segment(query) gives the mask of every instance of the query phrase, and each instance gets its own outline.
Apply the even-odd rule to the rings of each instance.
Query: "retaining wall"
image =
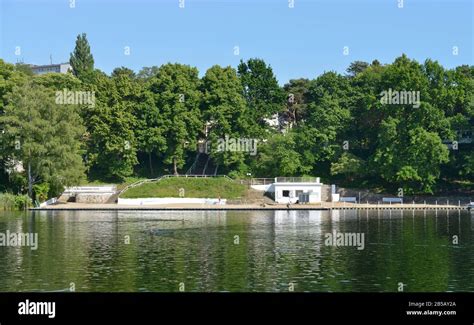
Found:
[[[221,199],[219,202],[219,199],[203,198],[142,198],[130,199],[118,198],[118,204],[121,205],[155,205],[178,204],[196,204],[219,205],[225,205],[227,201],[226,199]]]

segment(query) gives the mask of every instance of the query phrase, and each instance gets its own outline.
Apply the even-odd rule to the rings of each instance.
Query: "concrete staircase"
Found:
[[[59,198],[58,203],[72,202],[83,203],[106,203],[113,199],[114,195],[119,195],[115,185],[104,185],[102,186],[80,186],[70,187],[66,188]]]

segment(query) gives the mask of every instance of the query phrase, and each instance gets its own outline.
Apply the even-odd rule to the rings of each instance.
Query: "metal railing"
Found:
[[[192,172],[196,165],[201,155],[200,151],[196,156],[194,161],[190,168],[187,170],[185,174],[188,175]]]
[[[320,178],[318,177],[276,177],[275,180],[275,182],[280,183],[294,183],[298,182],[315,183],[320,183]]]
[[[64,193],[102,193],[115,192],[116,190],[116,186],[114,185],[106,185],[102,186],[81,186],[67,187],[65,188]]]
[[[251,185],[264,185],[273,184],[275,182],[275,178],[252,178],[250,181]]]

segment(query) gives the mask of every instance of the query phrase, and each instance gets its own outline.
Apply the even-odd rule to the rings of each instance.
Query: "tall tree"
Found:
[[[269,139],[260,149],[258,155],[253,164],[258,176],[267,177],[290,176],[297,176],[311,172],[312,167],[304,164],[301,155],[297,150],[298,147],[296,142],[297,140],[293,132],[289,132],[288,134],[276,134]]]
[[[138,86],[130,78],[129,73],[116,73],[112,79],[103,74],[93,71],[92,75],[94,80],[93,90],[97,92],[95,105],[84,108],[82,112],[88,132],[87,140],[88,146],[87,162],[92,169],[92,173],[104,179],[116,179],[121,180],[128,176],[132,175],[134,166],[138,163],[137,158],[137,142],[134,131],[136,120],[134,113],[139,101],[140,91]]]
[[[27,76],[22,71],[18,71],[18,66],[6,63],[0,58],[0,115],[1,117],[4,113],[5,108],[8,103],[8,99],[15,87],[26,82]],[[5,126],[3,122],[0,121],[0,191],[3,191],[7,189],[11,190],[15,189],[16,193],[22,185],[23,181],[20,177],[13,177],[6,171],[10,169],[11,160],[8,149],[11,144],[11,140],[4,131]]]
[[[419,103],[403,103],[391,102],[381,105],[380,109],[386,117],[380,125],[377,148],[373,157],[374,166],[381,177],[395,186],[400,186],[404,188],[406,193],[415,193],[419,192],[432,193],[437,179],[439,178],[441,165],[448,162],[448,151],[442,140],[450,136],[449,123],[445,116],[443,110],[430,103],[429,80],[423,72],[422,66],[417,62],[403,55],[383,70],[380,86],[384,90],[419,92]]]
[[[306,117],[304,121],[300,123],[295,131],[297,134],[297,145],[302,155],[304,164],[311,167],[313,171],[317,171],[319,175],[324,174],[329,175],[330,171],[330,161],[335,158],[337,153],[340,152],[345,140],[343,136],[344,132],[347,128],[351,119],[351,115],[348,106],[349,82],[345,77],[333,72],[327,72],[311,82],[310,88],[308,92],[308,97],[310,101],[306,110]]]
[[[271,67],[265,63],[262,59],[250,59],[246,62],[241,61],[238,67],[238,74],[242,83],[244,96],[246,100],[249,111],[249,123],[256,124],[253,130],[259,131],[260,135],[264,135],[263,131],[269,126],[265,119],[271,118],[283,110],[286,100],[284,91],[280,87]]]
[[[73,51],[70,56],[70,63],[73,70],[74,75],[82,79],[84,77],[89,73],[93,72],[94,66],[94,61],[87,38],[85,33],[78,35],[76,41],[75,47]]]
[[[205,121],[209,124],[208,128],[209,132],[208,138],[214,146],[211,155],[227,172],[233,171],[237,174],[243,173],[246,168],[245,163],[245,156],[243,152],[229,150],[217,151],[215,149],[218,139],[222,139],[226,136],[230,138],[244,138],[257,132],[247,123],[248,112],[243,95],[242,85],[235,70],[230,67],[222,67],[215,65],[206,71],[206,73],[202,80],[202,89],[203,97],[202,108]]]
[[[367,62],[361,61],[353,61],[346,70],[349,75],[349,76],[353,77],[362,72],[369,67],[369,64]]]
[[[156,168],[153,167],[153,156],[157,156],[163,154],[167,148],[167,142],[165,138],[166,131],[165,124],[166,124],[163,118],[161,108],[156,105],[154,93],[150,89],[150,82],[145,83],[141,92],[140,97],[134,112],[136,119],[135,135],[137,140],[139,153],[144,153],[148,158],[148,169],[149,167],[151,177],[155,176]]]
[[[308,97],[310,82],[310,80],[302,78],[300,79],[291,79],[288,83],[284,85],[284,90],[286,94],[286,110],[287,111],[283,112],[281,120],[285,122],[291,128],[292,126],[297,124],[299,120],[304,120],[308,102]]]
[[[159,68],[158,66],[153,66],[151,67],[144,67],[138,72],[137,77],[138,79],[143,80],[148,80],[155,76],[158,72]]]
[[[54,92],[40,85],[36,85],[31,82],[27,82],[23,86],[15,88],[9,97],[9,103],[5,109],[5,114],[0,117],[0,123],[5,123],[5,133],[11,144],[9,148],[10,157],[22,164],[25,170],[28,183],[28,192],[31,198],[34,183],[48,183],[54,195],[61,192],[63,186],[76,184],[84,177],[84,168],[81,155],[81,138],[85,131],[76,107],[72,105],[62,105],[55,103],[55,96]]]
[[[149,89],[154,93],[156,106],[161,115],[164,130],[160,134],[165,137],[166,141],[166,150],[165,163],[172,165],[173,173],[178,174],[178,169],[183,167],[185,162],[186,157],[189,151],[195,152],[198,138],[200,131],[204,128],[204,124],[201,120],[201,113],[199,109],[201,97],[199,89],[200,82],[197,69],[188,65],[176,64],[165,64],[159,68],[155,77],[150,80],[150,85]],[[159,134],[155,134],[157,143],[161,143]]]

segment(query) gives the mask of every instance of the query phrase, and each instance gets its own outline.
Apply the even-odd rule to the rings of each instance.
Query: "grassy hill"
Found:
[[[193,198],[218,198],[219,196],[223,199],[234,199],[246,196],[247,186],[238,183],[224,177],[202,178],[195,178],[173,177],[163,179],[157,182],[149,183],[145,183],[139,186],[129,189],[120,196],[122,198],[139,198],[162,197],[179,197],[179,190],[180,188],[184,189],[184,197]]]

